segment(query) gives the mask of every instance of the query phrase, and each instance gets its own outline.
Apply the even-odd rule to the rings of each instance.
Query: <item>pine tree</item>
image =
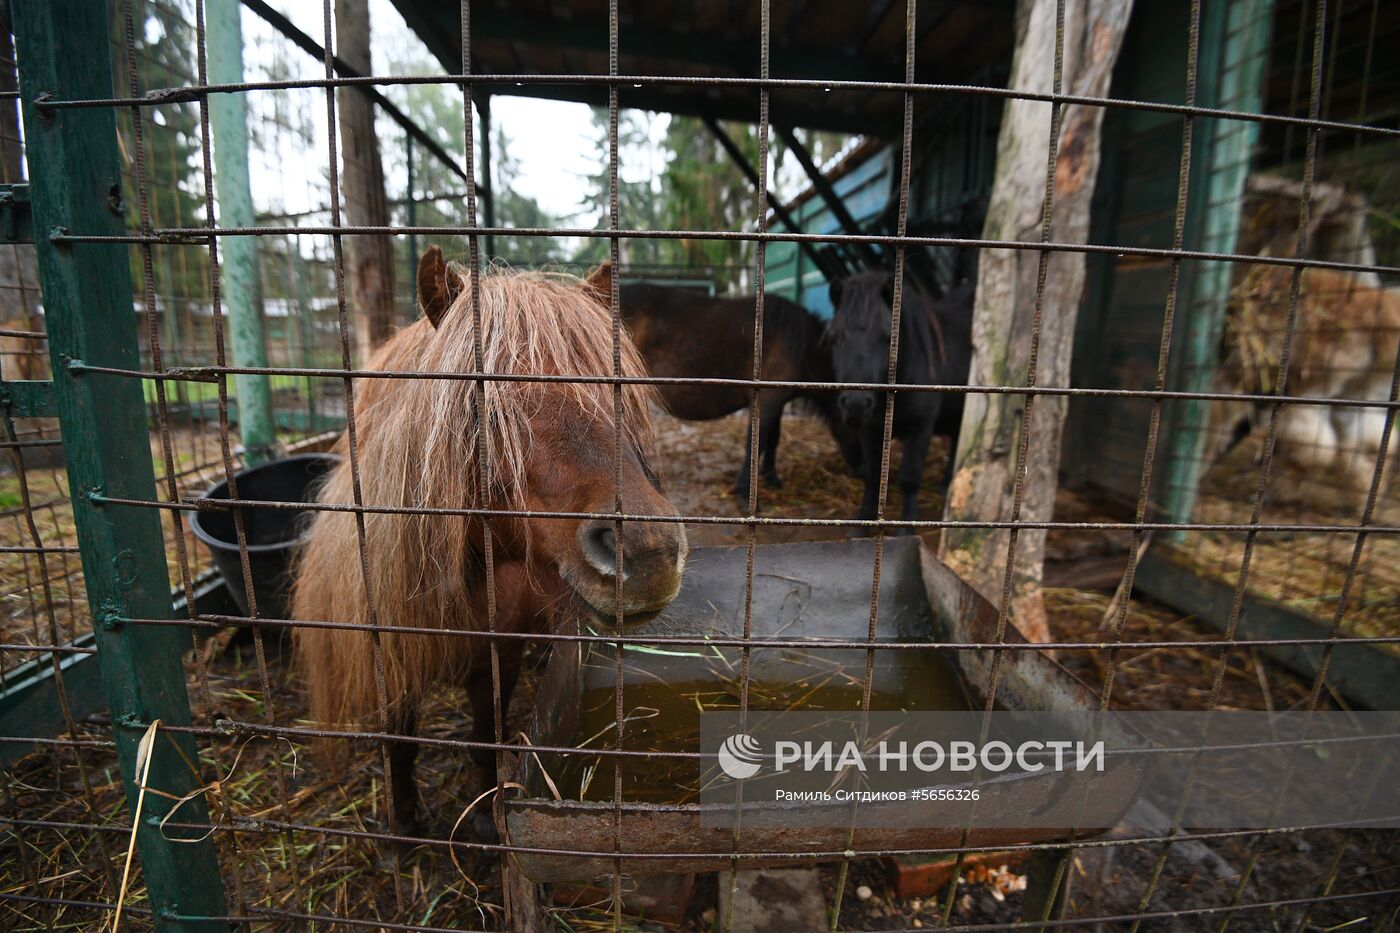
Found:
[[[198,110],[196,103],[186,102],[141,109],[145,176],[144,190],[152,224],[157,227],[196,227],[205,224]],[[127,48],[125,20],[120,4],[113,5],[111,16],[117,51],[113,57],[114,85],[123,94],[130,90],[129,55],[134,62],[140,94],[155,89],[198,84],[192,66],[196,37],[192,25],[193,11],[184,9],[177,0],[152,0],[137,6],[131,47]],[[154,289],[160,303],[154,310],[163,318],[166,347],[174,347],[192,336],[194,307],[208,301],[209,288],[207,258],[202,251],[174,248],[153,250]],[[122,108],[118,112],[119,137],[123,154],[124,189],[131,194],[129,216],[134,227],[139,221],[135,140],[131,111]],[[130,250],[133,280],[143,292],[143,256],[141,250]]]

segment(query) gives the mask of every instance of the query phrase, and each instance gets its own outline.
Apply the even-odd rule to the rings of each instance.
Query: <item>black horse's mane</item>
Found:
[[[946,359],[942,330],[932,301],[906,279],[901,302],[901,317],[899,363],[909,366],[910,382],[932,382],[936,376],[937,366]],[[841,305],[846,314],[851,314],[867,324],[886,321],[891,313],[891,305],[886,293],[893,284],[893,273],[886,270],[875,270],[855,274],[841,281]]]

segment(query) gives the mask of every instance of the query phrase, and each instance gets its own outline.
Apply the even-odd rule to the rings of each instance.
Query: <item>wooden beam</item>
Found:
[[[53,382],[46,380],[0,380],[0,408],[8,409],[10,415],[19,418],[41,418],[54,417],[58,414],[53,392]]]
[[[0,694],[0,734],[10,737],[42,739],[60,736],[65,730],[53,664],[47,656],[40,656],[6,673],[5,688]],[[66,654],[59,664],[66,698],[74,718],[81,720],[100,712],[105,705],[101,678],[94,650],[95,636],[90,633],[76,638],[69,647],[79,650]],[[241,615],[240,611],[218,571],[209,571],[194,581],[196,615]],[[34,750],[33,744],[20,741],[0,743],[0,766],[9,766]],[[183,589],[172,591],[173,617],[187,617],[189,613]]]
[[[753,33],[730,38],[713,33],[701,34],[682,26],[675,16],[669,30],[645,30],[624,24],[618,36],[624,74],[637,58],[665,61],[667,72],[679,75],[710,74],[718,63],[738,74],[757,74],[759,42]],[[794,38],[811,10],[810,0],[795,0],[780,26],[775,24],[770,55],[773,76],[839,80],[897,81],[901,73],[902,54],[880,57],[845,54],[842,36],[832,38],[831,45],[797,44]],[[595,15],[553,19],[478,5],[472,9],[471,30],[480,74],[505,67],[482,54],[481,46],[487,41],[524,42],[529,45],[607,54],[607,18]],[[899,98],[890,94],[888,107],[871,108],[865,95],[848,95],[849,105],[839,104],[829,95],[813,96],[810,104],[800,103],[801,93],[773,93],[772,120],[806,128],[887,136],[897,130]],[[626,103],[629,108],[750,122],[754,121],[754,95],[748,90],[716,97],[708,87],[649,87],[627,90]],[[460,72],[460,31],[456,6],[429,3],[425,0],[392,0],[408,24],[451,75]],[[598,85],[522,86],[479,83],[478,87],[500,96],[517,96],[582,102],[595,106],[607,106],[606,87]],[[947,20],[947,12],[959,6],[957,0],[941,0],[930,14],[920,16],[919,41]],[[969,76],[951,73],[939,62],[928,62],[919,75],[923,81],[961,81]],[[1009,16],[1014,0],[986,0],[982,8]]]
[[[706,117],[702,120],[721,146],[756,190],[759,184],[758,173],[741,150],[716,119]],[[840,277],[846,273],[830,255],[817,249],[810,242],[800,241],[798,245],[806,253],[829,280]],[[800,225],[783,205],[775,201],[769,204],[775,217],[794,233],[802,232]]]
[[[679,74],[699,73],[692,66],[708,69],[716,63],[740,63],[750,73],[756,75],[760,49],[757,34],[741,34],[742,23],[735,22],[725,33],[709,35],[675,29],[619,29],[619,55],[668,60]],[[492,6],[472,9],[471,27],[474,44],[487,40],[510,42],[521,41],[531,45],[604,53],[608,50],[608,19],[603,16],[577,16],[569,20],[545,17]],[[772,74],[791,76],[800,75],[837,80],[888,80],[892,60],[845,54],[839,46],[824,48],[786,44],[779,40],[770,51]],[[460,32],[457,6],[425,3],[418,0],[392,0],[407,22],[451,74],[460,72]]]
[[[164,732],[147,759],[138,750],[151,724],[192,725],[182,654],[190,635],[173,627],[126,624],[130,618],[172,618],[162,519],[153,510],[99,503],[99,494],[148,502],[158,501],[140,381],[102,372],[77,373],[68,365],[75,360],[118,372],[141,367],[128,248],[116,243],[57,245],[46,234],[35,244],[73,512],[101,676],[128,808],[131,818],[155,928],[163,933],[228,930],[227,909],[214,841],[160,826],[176,799],[185,799],[179,816],[197,825],[209,821],[209,809],[200,791],[204,778],[188,764],[200,760],[192,735]],[[17,58],[24,62],[20,82],[34,222],[37,230],[68,229],[117,238],[129,233],[123,214],[134,209],[125,197],[114,109],[103,107],[50,111],[41,104],[50,95],[99,101],[113,97],[110,21],[106,5],[85,0],[52,0],[13,7]],[[139,789],[142,781],[163,793],[148,796]]]
[[[792,128],[776,124],[773,129],[791,151],[816,191],[837,220],[844,233],[861,236],[864,232],[833,187],[815,164],[804,144],[796,136]],[[854,244],[854,250],[867,266],[874,268],[882,265],[880,257],[869,243]]]

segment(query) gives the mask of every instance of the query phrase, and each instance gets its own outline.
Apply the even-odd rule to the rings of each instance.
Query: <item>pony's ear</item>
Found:
[[[582,282],[581,286],[585,292],[589,294],[605,307],[611,307],[612,285],[612,267],[610,259],[592,270]]]
[[[839,307],[841,302],[843,280],[838,279],[830,281],[829,288],[829,295],[833,308]]]
[[[448,310],[461,292],[463,284],[459,276],[450,269],[440,248],[431,244],[421,258],[418,266],[417,279],[417,292],[420,308],[435,328],[439,327]]]

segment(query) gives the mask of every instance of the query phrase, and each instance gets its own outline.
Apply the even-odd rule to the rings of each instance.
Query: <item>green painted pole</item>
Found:
[[[265,369],[268,364],[262,309],[257,237],[227,237],[220,240],[222,305],[227,317],[235,366]],[[252,227],[255,223],[248,169],[248,141],[246,95],[234,93],[209,95],[208,102],[214,146],[213,159],[221,227]],[[268,376],[237,374],[234,378],[246,463],[263,463],[276,455],[276,438]],[[240,0],[208,0],[206,7],[209,82],[235,84],[243,82]]]
[[[171,842],[158,827],[171,805],[169,797],[148,793],[138,815],[137,744],[153,720],[177,727],[191,722],[182,657],[190,636],[178,628],[123,624],[126,618],[173,618],[159,512],[154,509],[103,504],[103,495],[154,502],[156,494],[142,388],[139,379],[87,371],[81,364],[137,371],[141,367],[126,245],[54,243],[52,235],[65,232],[118,237],[127,233],[114,110],[108,108],[48,109],[38,103],[46,99],[105,99],[113,96],[107,5],[89,0],[49,0],[13,6],[17,56],[23,63],[20,80],[38,264],[74,517],[102,679],[144,877],[157,928],[163,931],[226,931],[229,924],[197,919],[227,914],[213,841]],[[203,781],[187,762],[199,761],[190,735],[162,732],[156,736],[147,785],[167,794],[183,795],[199,789]],[[195,796],[179,810],[180,822],[209,823],[204,797]],[[167,829],[170,838],[198,836]]]
[[[1203,119],[1197,123],[1185,236],[1186,249],[1234,253],[1242,224],[1245,188],[1259,131],[1259,124]],[[1208,7],[1201,28],[1197,105],[1259,113],[1274,0],[1232,0]],[[1234,273],[1232,262],[1200,261],[1184,265],[1180,296],[1185,315],[1169,388],[1190,393],[1212,390]],[[1191,521],[1202,475],[1210,465],[1204,462],[1212,402],[1191,398],[1168,408],[1167,454],[1159,495],[1164,519],[1178,524]],[[1186,532],[1172,531],[1164,539],[1178,545],[1186,541]]]

